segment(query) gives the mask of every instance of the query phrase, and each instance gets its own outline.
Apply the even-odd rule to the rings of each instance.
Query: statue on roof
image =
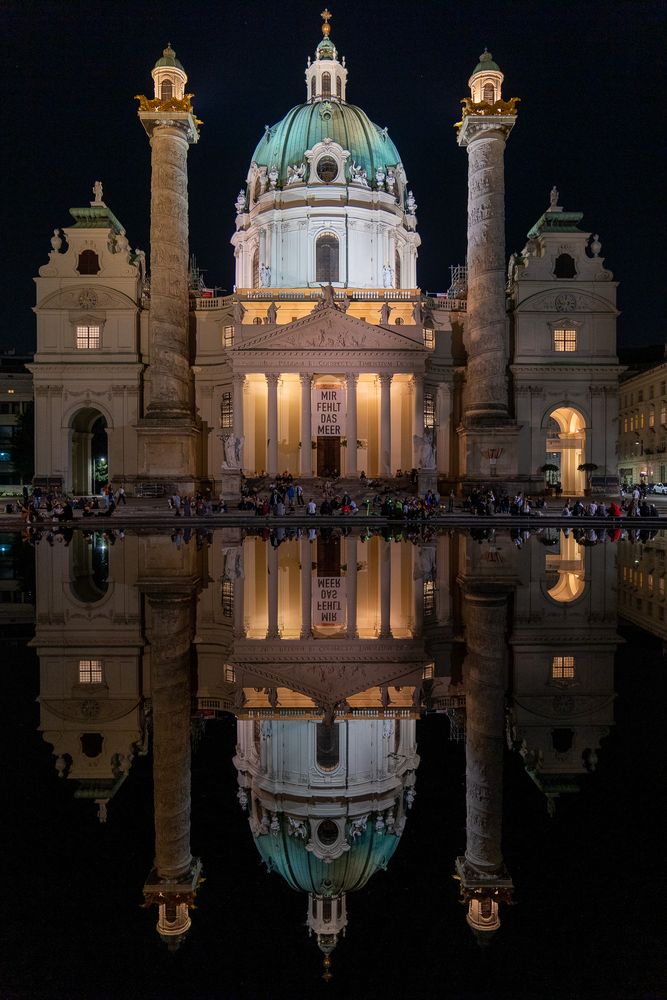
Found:
[[[104,206],[103,195],[103,186],[101,181],[97,180],[94,184],[92,189],[94,196],[94,200],[90,203],[91,207],[100,207]]]
[[[550,210],[553,210],[558,207],[559,191],[555,186],[551,189],[550,196]]]

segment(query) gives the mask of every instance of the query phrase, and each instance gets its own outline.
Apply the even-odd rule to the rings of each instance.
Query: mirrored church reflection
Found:
[[[191,854],[191,758],[198,731],[230,713],[237,718],[234,757],[239,807],[248,819],[248,839],[271,874],[302,893],[307,926],[324,955],[325,975],[330,975],[331,953],[345,932],[356,934],[353,895],[391,865],[417,796],[419,719],[429,712],[442,715],[443,737],[465,745],[466,832],[452,866],[469,925],[480,944],[489,941],[500,927],[502,906],[513,900],[513,881],[502,856],[503,767],[509,750],[518,753],[552,814],[559,795],[585,787],[613,721],[613,664],[616,645],[615,546],[557,530],[497,532],[490,528],[409,540],[380,534],[276,529],[259,538],[231,528],[210,534],[176,530],[170,535],[80,535],[66,543],[36,547],[37,594],[35,643],[40,659],[40,729],[53,750],[56,773],[75,786],[75,797],[95,801],[99,819],[113,821],[113,803],[137,756],[153,751],[155,857],[143,887],[146,904],[157,906],[158,932],[171,949],[179,946],[188,930],[204,862]]]

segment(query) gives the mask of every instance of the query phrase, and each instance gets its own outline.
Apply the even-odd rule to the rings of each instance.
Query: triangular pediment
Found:
[[[250,351],[290,350],[295,351],[368,350],[425,352],[422,340],[398,332],[396,327],[377,326],[348,315],[335,306],[316,308],[307,316],[288,324],[263,329],[255,335],[246,333],[245,329],[233,348],[235,354]],[[405,327],[416,334],[422,329],[415,327]]]

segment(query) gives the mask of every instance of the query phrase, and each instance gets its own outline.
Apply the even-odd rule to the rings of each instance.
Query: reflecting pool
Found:
[[[663,815],[667,533],[544,529],[357,533],[333,529],[185,530],[161,533],[64,531],[0,536],[0,613],[3,639],[6,943],[0,976],[2,997],[229,997],[398,996],[628,997],[663,994]]]

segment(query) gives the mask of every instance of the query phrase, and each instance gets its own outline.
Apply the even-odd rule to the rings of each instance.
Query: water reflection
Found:
[[[410,541],[377,535],[278,531],[259,538],[231,529],[210,534],[130,535],[100,549],[96,535],[35,548],[37,587],[35,644],[40,660],[40,729],[53,750],[57,775],[75,784],[75,796],[96,802],[99,820],[113,822],[113,803],[137,756],[152,750],[156,858],[143,886],[146,903],[157,907],[157,932],[174,949],[188,932],[203,865],[191,852],[191,754],[198,730],[231,712],[238,720],[234,761],[239,805],[248,819],[248,837],[270,873],[303,894],[307,926],[324,955],[325,976],[342,933],[357,934],[352,896],[392,863],[417,798],[419,720],[428,712],[442,716],[443,736],[464,743],[466,827],[459,856],[450,858],[468,923],[480,944],[494,937],[514,886],[502,854],[503,769],[508,747],[516,753],[553,814],[559,796],[580,790],[604,751],[602,741],[613,725],[614,655],[617,646],[616,545],[604,530],[599,542],[549,530],[530,540],[528,532],[479,529],[468,534],[444,533]],[[652,566],[659,566],[657,540],[650,538]]]

